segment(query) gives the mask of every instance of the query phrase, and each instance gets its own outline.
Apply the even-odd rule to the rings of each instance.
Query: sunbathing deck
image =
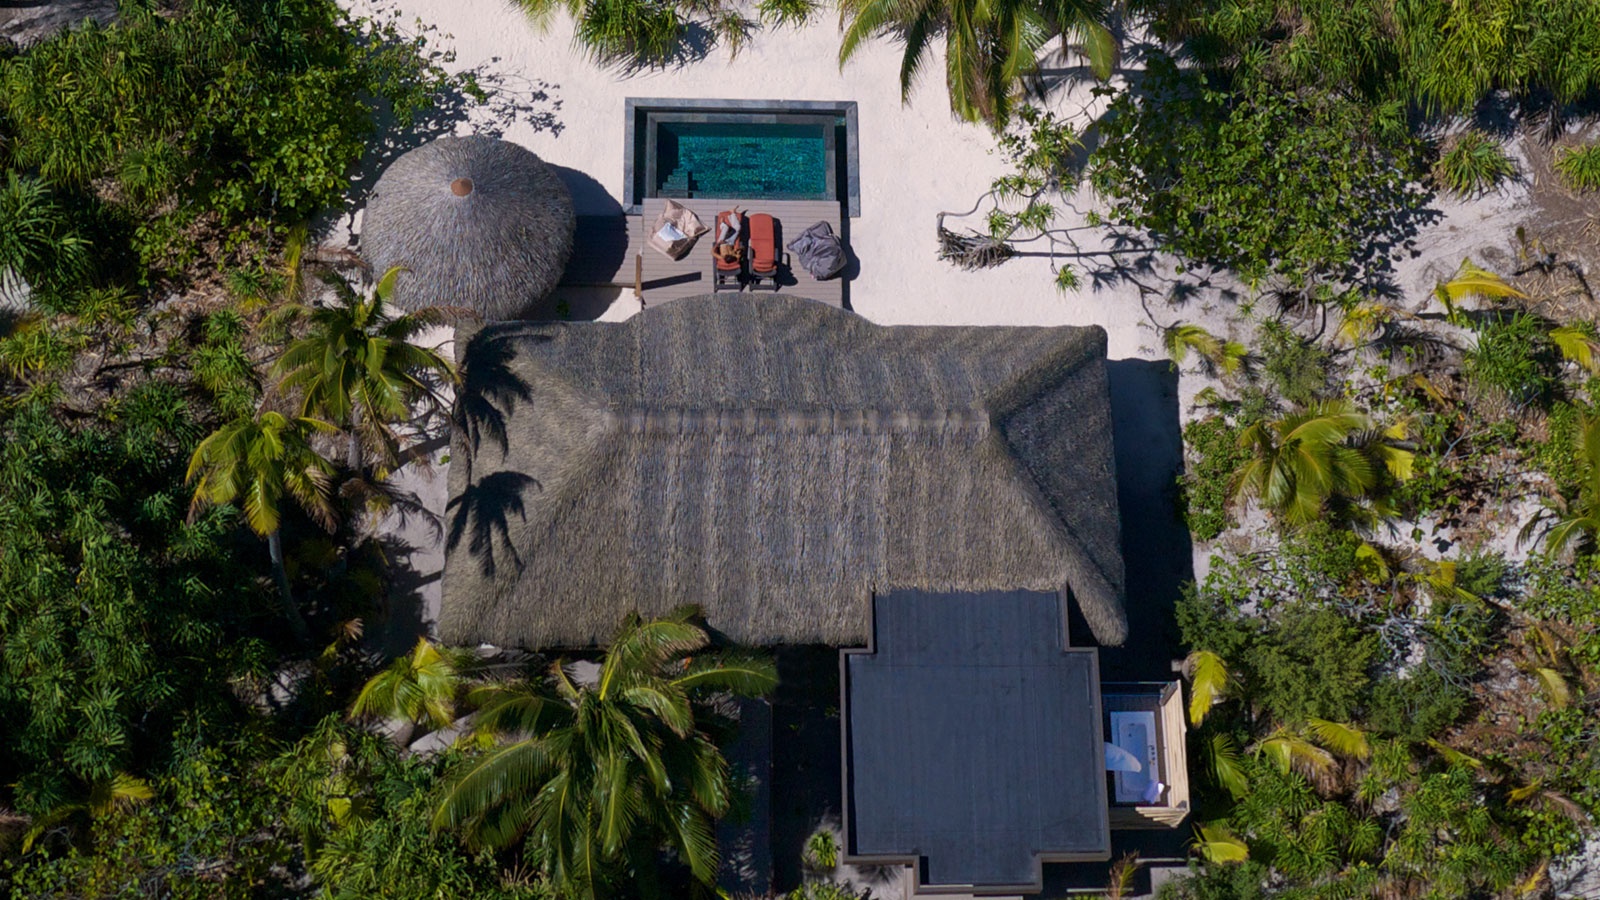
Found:
[[[663,208],[664,198],[647,198],[643,203],[641,216],[612,217],[580,216],[576,243],[577,250],[563,280],[563,285],[638,287],[643,307],[712,292],[709,234],[701,238],[682,260],[672,260],[647,246],[649,228]],[[778,220],[780,246],[816,221],[826,221],[849,243],[840,201],[776,201],[709,199],[679,199],[710,226],[718,213],[737,204],[748,212],[766,212]],[[780,247],[779,293],[809,298],[838,307],[845,306],[845,280],[842,276],[820,282],[798,265],[784,265],[788,251]]]

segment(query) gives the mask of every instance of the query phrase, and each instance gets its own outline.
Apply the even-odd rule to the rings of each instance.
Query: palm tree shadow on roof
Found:
[[[547,336],[514,336],[509,332],[482,330],[472,335],[466,342],[459,355],[460,384],[452,417],[455,430],[461,436],[471,481],[471,462],[485,438],[493,441],[503,454],[509,451],[508,421],[515,412],[518,402],[531,401],[532,393],[529,383],[511,368],[511,362],[517,355],[520,342],[550,340]]]
[[[516,542],[510,534],[512,516],[526,520],[525,492],[531,487],[542,490],[542,485],[533,477],[517,472],[496,472],[465,484],[458,496],[449,500],[446,510],[450,520],[446,544],[446,554],[454,553],[463,536],[470,534],[468,555],[479,562],[481,572],[487,578],[494,578],[498,569],[496,547],[502,548],[519,574],[525,565],[515,548]]]

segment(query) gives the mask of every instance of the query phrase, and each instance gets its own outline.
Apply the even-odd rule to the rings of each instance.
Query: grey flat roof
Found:
[[[1041,861],[1109,859],[1110,845],[1096,651],[1067,648],[1061,598],[1057,594],[1021,591],[941,594],[900,590],[875,597],[873,647],[842,654],[848,853],[850,857],[908,861],[918,866],[920,885],[989,889],[1040,889]]]

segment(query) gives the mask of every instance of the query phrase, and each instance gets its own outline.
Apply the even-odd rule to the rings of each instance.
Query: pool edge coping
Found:
[[[859,141],[858,134],[858,105],[856,101],[778,100],[627,97],[625,101],[623,208],[624,214],[637,215],[641,214],[643,198],[635,195],[635,118],[640,108],[690,112],[713,111],[830,112],[844,117],[846,125],[846,181],[843,202],[848,218],[860,217]]]

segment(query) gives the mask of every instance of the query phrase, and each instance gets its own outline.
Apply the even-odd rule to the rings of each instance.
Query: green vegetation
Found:
[[[1559,383],[1558,355],[1542,320],[1526,313],[1515,313],[1507,316],[1495,315],[1483,320],[1477,328],[1477,344],[1467,358],[1466,374],[1476,386],[1516,406],[1547,402]]]
[[[1557,172],[1568,186],[1579,191],[1591,191],[1600,187],[1600,145],[1575,148],[1564,148],[1558,152],[1554,165]]]
[[[1230,486],[1236,473],[1249,459],[1240,445],[1239,429],[1222,416],[1215,415],[1189,423],[1184,429],[1184,442],[1190,457],[1186,472],[1180,479],[1180,508],[1190,531],[1200,540],[1213,540],[1235,523],[1228,505],[1232,498]]]
[[[1397,229],[1426,199],[1414,185],[1418,156],[1397,109],[1368,107],[1313,87],[1290,93],[1264,86],[1225,92],[1203,75],[1180,69],[1171,59],[1153,58],[1139,93],[1118,93],[1101,125],[1101,144],[1090,159],[1089,184],[1108,205],[1105,222],[1113,228],[1131,230],[1192,265],[1229,267],[1254,284],[1273,276],[1296,290],[1343,285],[1384,261],[1372,256],[1373,237]]]
[[[520,846],[524,859],[545,874],[563,897],[590,898],[659,891],[658,849],[668,847],[699,885],[714,887],[718,863],[712,823],[727,812],[733,799],[726,765],[715,741],[715,714],[703,702],[714,692],[759,697],[777,685],[776,669],[770,660],[756,655],[707,652],[709,637],[694,621],[699,611],[686,607],[659,621],[627,620],[612,640],[592,683],[576,681],[560,659],[551,665],[546,683],[489,684],[473,691],[480,732],[506,739],[492,750],[461,765],[450,777],[433,820],[435,828],[459,831],[470,848],[499,850]]]
[[[1448,140],[1443,151],[1433,168],[1434,180],[1445,190],[1461,196],[1475,196],[1486,192],[1517,175],[1516,166],[1495,139],[1477,130],[1468,130]]]
[[[1115,39],[1103,22],[1108,12],[1098,0],[1008,0],[998,3],[979,3],[968,0],[922,0],[910,4],[889,0],[847,0],[840,8],[846,23],[838,57],[842,66],[870,39],[887,35],[898,36],[904,44],[900,75],[901,97],[907,100],[939,36],[944,38],[947,84],[951,109],[961,120],[986,122],[998,129],[1008,124],[1029,80],[1037,74],[1039,54],[1049,42],[1059,39],[1066,50],[1069,38],[1079,42],[1097,78],[1109,79],[1117,51]]]
[[[110,405],[92,423],[74,424],[42,402],[33,401],[0,417],[0,590],[0,713],[8,724],[0,752],[8,805],[35,816],[67,804],[158,756],[180,720],[230,709],[227,682],[268,664],[261,619],[272,610],[231,545],[232,515],[217,509],[189,521],[181,460],[199,438],[200,429],[180,394],[165,385],[149,385]]]
[[[1532,97],[1544,94],[1554,106],[1577,101],[1600,84],[1600,62],[1592,48],[1600,47],[1600,17],[1590,5],[1559,0],[1492,0],[1468,5],[1442,0],[1353,4],[1330,0],[1185,0],[1175,3],[1149,4],[1159,36],[1183,42],[1203,66],[1232,69],[1243,79],[1292,87],[1316,84],[1357,95],[1374,104],[1398,101],[1439,113],[1466,113],[1487,93],[1500,88]]]
[[[723,0],[676,0],[667,3],[650,0],[514,0],[514,5],[541,26],[560,11],[572,16],[576,27],[576,39],[596,63],[662,67],[684,61],[691,53],[692,29],[702,28],[736,55],[763,23],[775,27],[800,25],[810,20],[820,6],[813,0],[760,0],[755,9],[761,21],[749,19],[740,8]]]
[[[140,4],[126,4],[118,25],[80,29],[47,42],[8,63],[0,84],[0,102],[13,126],[10,149],[16,166],[70,195],[84,223],[123,232],[144,262],[167,270],[192,261],[194,232],[265,219],[294,223],[337,201],[347,185],[346,174],[374,132],[373,102],[392,108],[402,127],[448,83],[394,28],[373,22],[348,22],[335,5],[319,0],[270,0],[264,3],[194,0],[177,16]]]
[[[0,292],[13,311],[0,314],[0,802],[0,893],[18,897],[453,897],[499,899],[708,895],[716,876],[713,824],[740,803],[723,751],[734,730],[710,700],[771,690],[772,661],[713,644],[693,610],[627,623],[592,661],[490,658],[421,641],[397,660],[377,660],[361,635],[381,618],[390,573],[383,550],[362,531],[397,500],[387,478],[414,454],[408,422],[456,373],[418,337],[441,313],[398,314],[387,305],[395,272],[368,286],[315,270],[306,222],[346,202],[353,164],[384,152],[446,100],[483,95],[394,22],[351,19],[330,0],[124,0],[117,25],[86,27],[0,59]],[[1047,241],[1059,287],[1088,274],[1136,285],[1165,350],[1208,410],[1185,428],[1184,518],[1196,539],[1217,540],[1207,575],[1176,606],[1187,650],[1196,810],[1193,873],[1165,890],[1170,898],[1535,896],[1600,815],[1600,418],[1593,410],[1600,346],[1582,265],[1522,233],[1502,276],[1466,261],[1434,290],[1407,297],[1390,272],[1438,190],[1475,196],[1518,174],[1498,140],[1463,125],[1485,102],[1554,133],[1600,89],[1600,12],[1570,0],[1384,1],[1197,0],[1130,4],[1127,23],[1159,38],[1136,85],[1114,84],[1113,10],[1096,2],[981,4],[852,0],[842,7],[841,64],[872,40],[898,41],[904,97],[942,45],[955,118],[989,125],[1014,171],[994,184],[979,232],[940,231],[941,255],[971,269],[998,264],[1028,241]],[[813,0],[760,0],[752,18],[729,2],[522,1],[533,16],[573,15],[579,43],[609,65],[682,64],[700,30],[735,52],[761,27],[809,22]],[[1048,78],[1036,61],[1058,39],[1068,58],[1081,50],[1106,108],[1094,138],[1027,102]],[[1600,185],[1596,147],[1559,148],[1553,165],[1576,192]],[[1104,210],[1085,227],[1056,228],[1056,212],[1086,185]],[[818,832],[804,850],[814,871],[839,862],[832,832]],[[1524,541],[1511,559],[1482,550],[1517,526]],[[1530,521],[1507,523],[1511,496],[1543,501]],[[1238,529],[1245,503],[1263,508],[1276,527]],[[791,897],[848,898],[848,888],[818,881]],[[419,730],[439,750],[409,752]]]
[[[400,441],[392,425],[412,418],[412,409],[421,404],[442,415],[445,405],[434,390],[434,384],[454,381],[454,365],[437,352],[410,342],[427,328],[445,320],[445,312],[437,307],[411,314],[393,315],[386,305],[401,271],[398,267],[384,274],[364,297],[342,281],[336,281],[338,302],[313,308],[290,307],[307,320],[306,333],[289,344],[273,367],[283,391],[300,398],[300,416],[330,423],[343,430],[347,443],[346,467],[353,472],[362,473],[370,463],[379,481],[400,464]]]
[[[1279,419],[1251,424],[1240,433],[1239,443],[1249,457],[1235,475],[1236,495],[1254,499],[1290,525],[1303,525],[1331,516],[1341,520],[1379,518],[1391,511],[1382,499],[1389,484],[1409,477],[1413,454],[1395,443],[1405,435],[1402,426],[1382,427],[1344,401],[1324,401],[1295,411]]]

